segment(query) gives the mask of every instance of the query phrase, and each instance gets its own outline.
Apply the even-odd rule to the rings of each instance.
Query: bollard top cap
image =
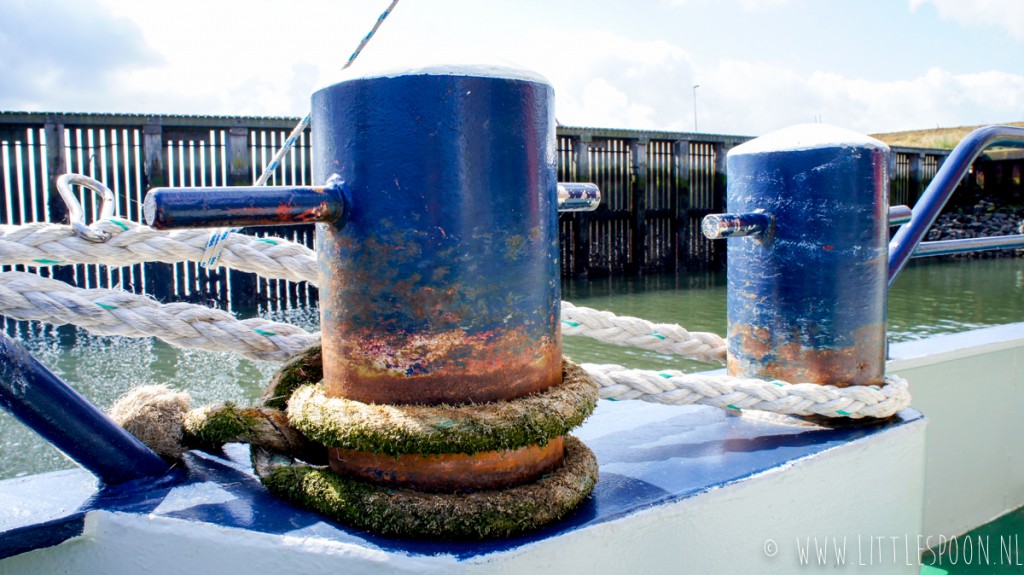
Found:
[[[362,79],[425,75],[479,77],[528,81],[550,85],[549,81],[543,76],[535,72],[517,66],[497,63],[441,63],[425,62],[421,64],[394,66],[356,66],[344,71],[335,80],[341,82]]]
[[[796,151],[838,147],[856,147],[873,148],[889,152],[889,146],[879,140],[851,130],[830,125],[817,123],[797,125],[772,132],[740,145],[729,151],[728,156],[774,152]]]

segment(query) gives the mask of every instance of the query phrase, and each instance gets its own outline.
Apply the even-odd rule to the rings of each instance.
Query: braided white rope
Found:
[[[673,405],[699,404],[734,410],[751,409],[789,415],[861,418],[866,417],[887,417],[909,406],[911,399],[907,382],[896,376],[889,376],[889,381],[884,387],[868,386],[851,386],[842,388],[811,383],[791,383],[738,378],[726,375],[686,374],[675,370],[653,371],[629,369],[616,365],[582,364],[583,369],[587,371],[599,385],[601,398],[619,400],[633,399]]]
[[[162,304],[147,297],[118,290],[76,288],[60,281],[22,272],[8,272],[0,275],[0,314],[19,320],[36,320],[58,325],[69,323],[80,326],[96,334],[135,337],[155,336],[173,345],[217,351],[234,351],[250,359],[283,361],[293,356],[319,339],[319,334],[311,334],[298,327],[257,318],[238,320],[228,312],[187,303]]]
[[[75,288],[60,281],[22,272],[0,273],[0,314],[19,320],[36,320],[56,324],[72,323],[98,334],[137,337],[156,336],[174,345],[217,351],[235,351],[250,359],[284,361],[318,340],[320,334],[310,334],[300,328],[257,318],[239,321],[227,312],[186,303],[161,304],[149,298],[117,290]],[[599,383],[601,398],[621,400],[634,399],[675,405],[700,404],[729,409],[753,409],[791,415],[822,415],[832,417],[886,417],[909,405],[910,398],[905,381],[897,378],[882,388],[859,386],[839,388],[808,383],[795,384],[673,371],[658,372],[628,369],[613,365],[582,364],[584,369]]]
[[[9,265],[43,266],[78,263],[124,266],[150,261],[173,263],[184,261],[201,261],[207,245],[208,232],[201,229],[162,231],[122,220],[111,219],[93,224],[92,229],[112,235],[105,243],[93,243],[82,239],[67,225],[36,223],[17,226],[0,226],[0,262]],[[562,334],[585,336],[616,345],[638,347],[662,353],[676,354],[704,361],[725,362],[726,341],[715,333],[691,332],[677,325],[656,323],[561,302]],[[315,252],[300,244],[277,238],[261,238],[232,234],[225,241],[221,260],[224,266],[272,278],[319,283]]]
[[[98,334],[137,337],[155,336],[175,345],[220,351],[232,350],[252,359],[284,361],[320,338],[297,327],[258,319],[238,320],[226,312],[185,303],[163,305],[146,297],[115,290],[84,290],[28,273],[10,272],[0,275],[0,314],[19,320],[37,320],[56,324],[73,323]],[[584,364],[584,368],[598,381],[603,399],[634,399],[671,404],[703,404],[729,409],[754,409],[792,415],[822,415],[832,417],[887,417],[911,403],[906,382],[898,378],[881,388],[858,386],[843,388],[806,383],[793,384],[668,371],[658,372],[626,369],[619,366]],[[69,263],[128,265],[150,261],[170,263],[201,260],[207,241],[204,230],[160,231],[128,221],[110,219],[92,225],[112,236],[106,243],[92,243],[79,238],[69,226],[42,223],[0,227],[0,263],[42,266]],[[674,324],[660,324],[561,302],[563,334],[582,335],[610,343],[687,356],[698,360],[725,362],[726,342],[718,334],[690,331]],[[226,241],[223,262],[230,267],[268,277],[318,283],[315,253],[302,245],[282,239],[232,235]]]
[[[635,317],[619,316],[607,311],[601,311],[583,307],[578,307],[564,300],[561,304],[561,315],[562,331],[563,335],[582,335],[615,345],[636,347],[663,353],[680,355],[703,361],[712,361],[724,363],[726,358],[726,340],[717,334],[706,332],[691,332],[676,324],[658,324]]]
[[[70,226],[45,223],[34,223],[17,226],[6,225],[0,226],[0,261],[5,265],[43,266],[80,263],[124,266],[153,261],[167,263],[201,260],[207,244],[209,230],[197,229],[162,231],[125,220],[111,219],[95,223],[89,228],[112,235],[105,243],[93,243],[78,237]],[[260,238],[234,234],[225,239],[222,262],[229,267],[271,278],[316,282],[318,278],[315,252],[300,244],[279,238]]]

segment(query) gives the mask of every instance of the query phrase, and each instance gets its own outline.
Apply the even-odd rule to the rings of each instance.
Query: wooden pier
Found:
[[[53,183],[58,175],[70,172],[81,173],[105,182],[117,195],[119,216],[142,222],[142,199],[149,188],[159,186],[250,185],[299,119],[287,118],[28,113],[2,112],[0,116],[0,183],[5,199],[0,205],[0,224],[18,224],[36,221],[62,221],[67,213]],[[725,209],[725,154],[750,137],[737,135],[558,127],[558,181],[595,182],[605,197],[597,212],[559,215],[562,277],[587,277],[671,272],[688,269],[719,269],[724,263],[724,244],[715,245],[699,234],[702,216]],[[210,273],[192,262],[174,265],[151,263],[120,268],[81,265],[39,269],[39,273],[59,277],[82,287],[117,287],[154,296],[161,301],[186,300],[218,303],[229,310],[258,306],[272,309],[316,301],[316,289],[303,283],[263,279],[221,268]],[[948,153],[942,150],[894,148],[890,164],[892,204],[913,204]],[[270,179],[269,185],[312,184],[308,131]],[[282,228],[250,228],[248,234],[282,236],[312,247],[314,233],[311,225]],[[87,215],[96,212],[93,196],[82,197]]]

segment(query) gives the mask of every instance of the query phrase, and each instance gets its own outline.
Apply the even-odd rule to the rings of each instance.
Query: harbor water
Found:
[[[250,361],[233,354],[178,349],[157,340],[91,336],[78,328],[9,323],[9,333],[53,371],[102,408],[108,408],[120,394],[136,385],[165,383],[190,393],[194,407],[216,401],[253,402],[278,364]],[[955,261],[935,260],[914,261],[903,271],[888,297],[888,326],[890,342],[921,339],[931,335],[965,331],[980,327],[1024,321],[1024,258],[999,258]],[[692,331],[726,332],[726,280],[724,271],[564,281],[562,298],[575,304],[664,323],[677,323]],[[0,412],[0,479],[73,467],[72,463],[5,412]],[[564,352],[577,362],[612,363],[640,369],[678,369],[689,373],[722,367],[631,348],[619,347],[580,337],[565,337]],[[298,325],[308,330],[319,330],[317,309],[303,308],[263,314],[274,320]]]

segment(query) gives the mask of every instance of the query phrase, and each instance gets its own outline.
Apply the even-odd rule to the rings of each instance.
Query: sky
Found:
[[[353,69],[412,66],[435,63],[512,65],[541,74],[555,86],[557,121],[570,126],[703,132],[755,136],[798,123],[823,122],[867,133],[1024,121],[1024,0],[433,0],[402,0],[358,59]],[[163,0],[0,0],[0,110],[222,115],[303,116],[308,110],[310,93],[339,79],[339,70],[390,0]]]

